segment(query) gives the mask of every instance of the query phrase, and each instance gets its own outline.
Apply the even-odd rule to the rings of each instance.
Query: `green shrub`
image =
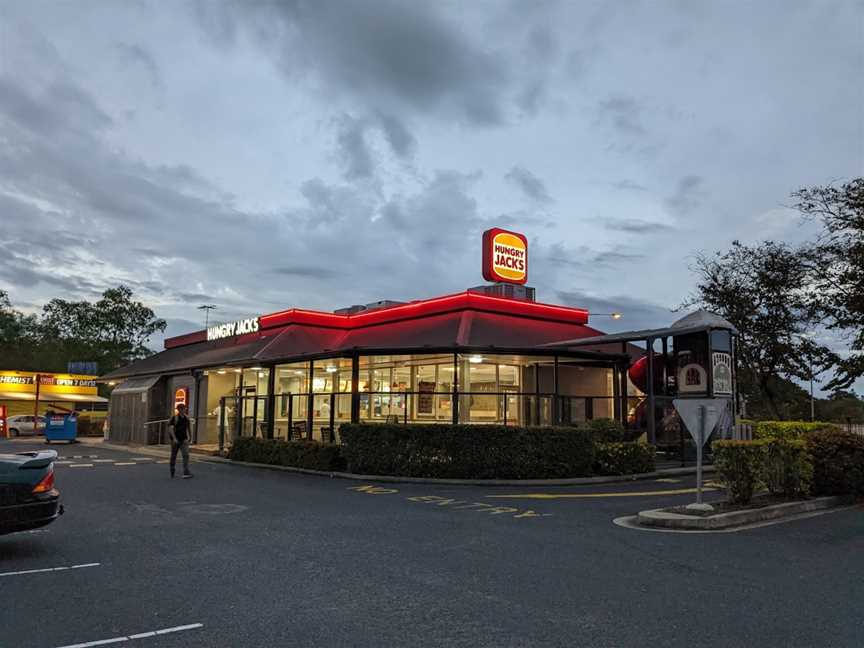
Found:
[[[813,493],[820,495],[840,495],[847,494],[864,495],[864,437],[838,430],[828,430],[811,434],[806,437],[806,444],[813,461]]]
[[[590,431],[584,429],[541,427],[524,428],[498,425],[406,424],[343,424],[340,430],[343,454],[351,472],[360,474],[442,478],[487,479],[530,479],[591,476],[594,452]]]
[[[752,422],[753,428],[753,439],[762,439],[778,438],[787,439],[797,439],[802,438],[812,433],[827,430],[836,430],[841,429],[835,424],[824,422],[786,421],[758,421]]]
[[[620,443],[595,443],[594,472],[600,475],[626,475],[653,472],[655,468],[655,452],[653,446],[637,442],[624,442]]]
[[[588,421],[588,428],[591,432],[595,443],[617,443],[630,441],[630,435],[621,423],[612,419],[606,418],[599,418]]]
[[[804,440],[796,439],[772,439],[765,442],[766,450],[764,471],[765,481],[768,489],[772,494],[790,498],[805,497],[809,494],[813,477],[813,463]]]
[[[231,460],[285,466],[324,471],[343,471],[346,465],[339,444],[324,444],[310,440],[289,441],[242,437],[234,440],[230,448],[228,456]]]
[[[718,440],[713,443],[714,465],[720,477],[726,484],[728,500],[733,503],[746,504],[750,502],[754,494],[764,486],[764,470],[766,451],[766,441],[746,441]]]

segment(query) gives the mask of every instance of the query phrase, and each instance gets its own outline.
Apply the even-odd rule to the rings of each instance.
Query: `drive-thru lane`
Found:
[[[692,494],[666,492],[691,489],[692,479],[549,488],[480,487],[368,483],[201,462],[193,463],[194,480],[169,479],[167,465],[99,447],[55,446],[61,456],[86,455],[87,469],[58,465],[57,478],[68,513],[43,532],[0,537],[0,573],[97,563],[94,567],[35,573],[0,579],[4,603],[0,608],[1,647],[64,646],[114,639],[140,646],[566,646],[690,645],[697,636],[701,645],[859,645],[863,629],[857,609],[864,592],[861,580],[864,522],[858,509],[736,534],[690,536],[642,533],[613,525],[612,519],[641,509],[692,500]],[[23,450],[28,444],[0,442],[0,451]],[[521,497],[537,495],[599,495],[595,497]],[[189,628],[159,635],[159,629]]]

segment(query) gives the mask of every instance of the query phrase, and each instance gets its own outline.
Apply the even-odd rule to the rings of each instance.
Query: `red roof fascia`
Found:
[[[288,325],[293,323],[349,329],[461,310],[478,310],[572,323],[587,324],[589,311],[582,309],[489,296],[467,291],[450,295],[412,302],[388,308],[348,315],[298,309],[291,309],[260,317],[260,324],[262,329]]]
[[[466,291],[425,300],[420,300],[388,308],[348,315],[294,308],[259,317],[259,323],[262,330],[279,328],[295,324],[350,330],[380,324],[413,319],[463,310],[473,310],[518,316],[536,319],[584,325],[588,323],[588,311],[584,309],[495,297]],[[165,349],[206,340],[206,331],[199,331],[165,340]]]

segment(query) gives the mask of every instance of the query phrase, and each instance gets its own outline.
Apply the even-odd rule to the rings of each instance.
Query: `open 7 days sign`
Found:
[[[528,260],[527,256],[528,246],[527,239],[523,234],[496,228],[492,228],[483,233],[483,277],[488,281],[518,284],[525,284],[527,280]]]

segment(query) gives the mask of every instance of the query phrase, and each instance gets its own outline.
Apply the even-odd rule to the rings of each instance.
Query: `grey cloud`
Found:
[[[557,292],[556,294],[561,303],[578,307],[587,308],[589,312],[604,313],[622,312],[623,316],[620,320],[614,320],[610,318],[601,318],[589,319],[590,324],[595,327],[607,332],[613,332],[667,326],[680,317],[670,309],[659,304],[625,295],[599,297],[595,294],[574,290]]]
[[[38,93],[32,93],[8,79],[0,76],[0,113],[22,128],[36,133],[55,134],[66,129],[73,125],[87,131],[96,130],[110,126],[112,122],[111,118],[95,105],[92,99],[78,88],[64,83],[56,83],[40,89]]]
[[[516,186],[529,198],[540,203],[548,203],[552,201],[542,180],[528,170],[522,167],[514,166],[510,170],[504,177]]]
[[[288,276],[309,279],[331,279],[339,274],[333,270],[314,266],[293,265],[295,266],[286,266],[273,269],[272,273]]]
[[[606,250],[599,250],[584,246],[579,246],[575,248],[571,248],[561,243],[553,243],[542,254],[544,261],[554,266],[584,269],[591,269],[617,267],[623,264],[644,259],[645,254],[633,251],[623,246],[619,246]]]
[[[648,191],[648,188],[641,184],[635,182],[629,179],[623,179],[611,185],[616,189],[623,191],[639,191],[641,192]]]
[[[176,293],[176,297],[182,301],[199,303],[202,302],[210,303],[213,299],[212,295],[201,293],[180,292]]]
[[[704,178],[697,175],[686,175],[679,180],[676,186],[674,193],[665,200],[666,205],[673,211],[677,213],[686,214],[690,212],[700,204],[705,198],[708,195],[704,188]]]
[[[645,135],[646,131],[641,121],[641,106],[633,97],[623,96],[614,96],[600,102],[598,109],[601,121],[609,123],[620,133],[627,136],[640,136]]]
[[[387,141],[395,154],[401,158],[406,159],[412,157],[416,149],[417,142],[415,138],[406,127],[402,120],[393,115],[385,114],[378,114],[378,120],[381,128]]]
[[[609,230],[640,234],[661,233],[667,233],[674,230],[671,225],[634,218],[629,219],[605,219],[603,222],[603,227]]]
[[[343,115],[339,122],[337,141],[344,177],[350,180],[370,178],[374,173],[375,165],[367,143],[365,134],[366,126],[363,122],[348,115]]]
[[[148,77],[154,91],[161,92],[163,88],[162,76],[158,66],[152,55],[145,48],[138,44],[118,43],[116,46],[124,60],[132,64],[138,65],[142,68]]]
[[[252,4],[239,2],[227,7],[232,18],[216,17],[227,8],[222,5],[199,5],[203,27],[222,26],[233,20],[251,30],[286,74],[293,78],[304,68],[315,72],[339,91],[349,90],[363,99],[367,106],[387,112],[395,105],[422,114],[455,115],[469,124],[488,126],[503,122],[507,92],[511,82],[511,71],[505,59],[477,46],[466,37],[458,23],[444,18],[436,5],[385,0],[380,2],[335,2]]]

